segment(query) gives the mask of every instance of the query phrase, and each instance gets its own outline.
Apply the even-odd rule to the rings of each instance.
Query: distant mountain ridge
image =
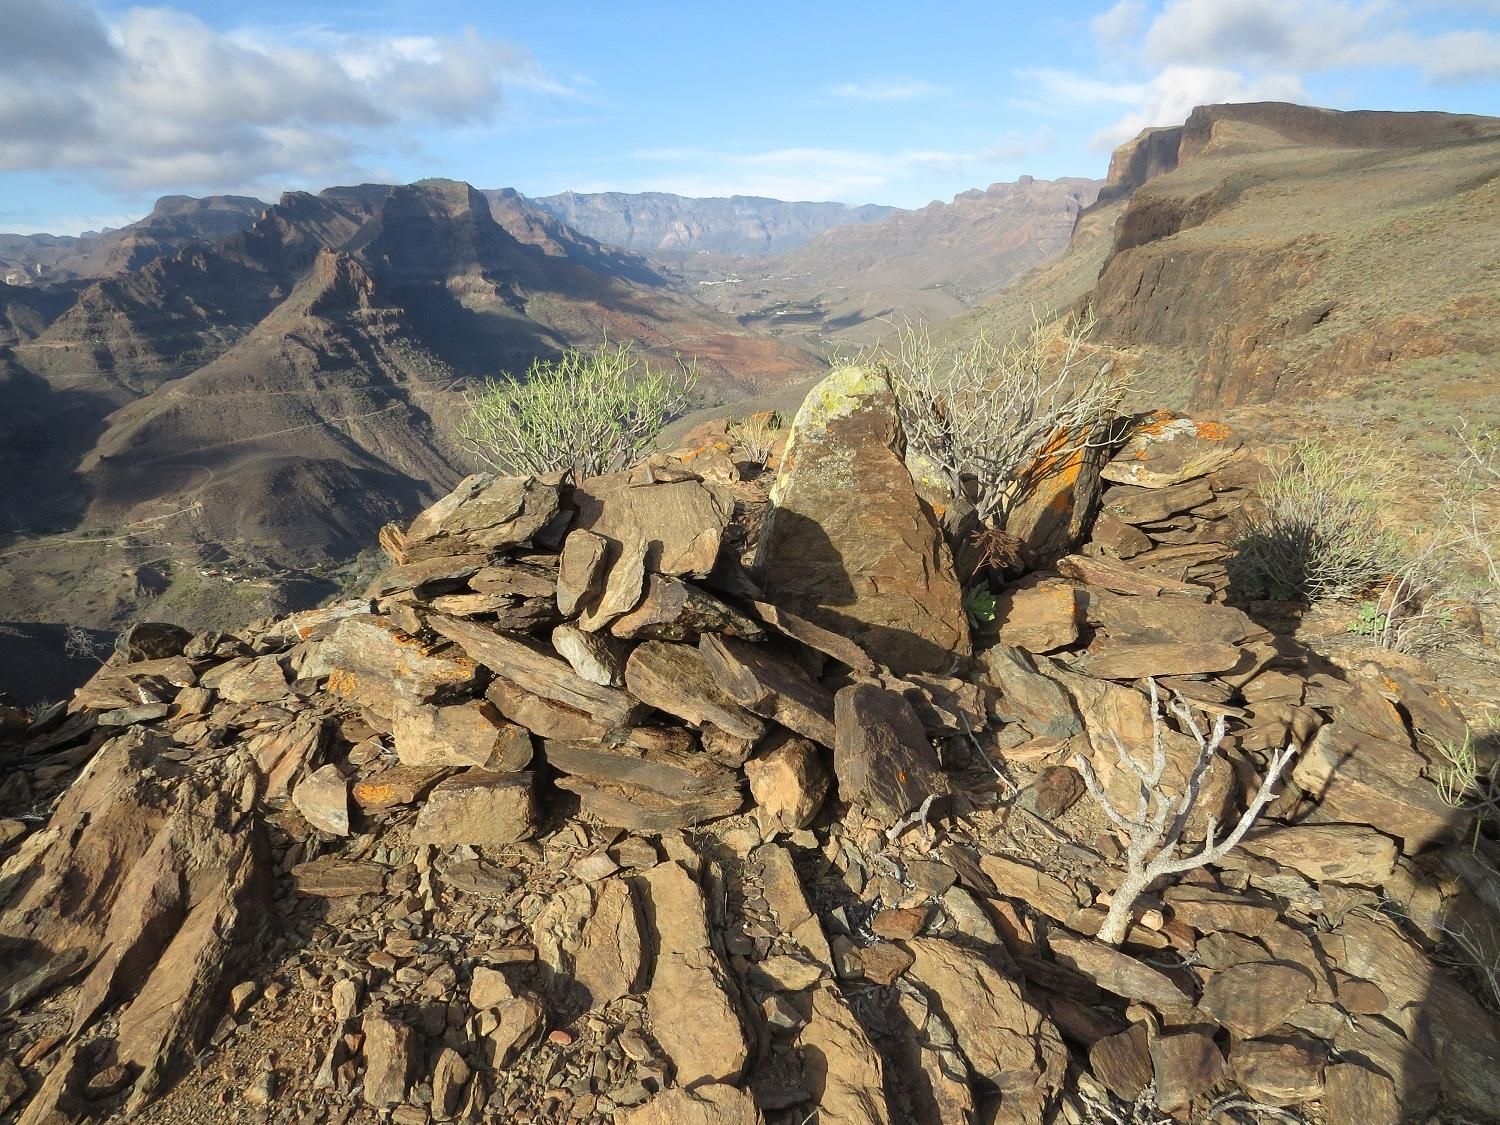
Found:
[[[792,202],[756,196],[688,197],[662,192],[626,193],[567,193],[532,198],[530,202],[584,234],[616,246],[648,254],[705,253],[758,257],[782,253],[803,245],[822,232],[837,227],[880,222],[901,209],[878,205],[856,206],[831,202]]]
[[[172,195],[159,198],[147,217],[120,228],[77,236],[0,234],[0,282],[10,285],[35,285],[102,277],[142,267],[159,258],[174,253],[193,241],[215,242],[250,228],[269,205],[257,198],[227,195],[200,197]]]

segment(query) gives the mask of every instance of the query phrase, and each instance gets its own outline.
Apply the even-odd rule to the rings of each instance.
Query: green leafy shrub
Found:
[[[1269,482],[1261,488],[1265,514],[1251,522],[1235,542],[1236,555],[1229,563],[1231,581],[1238,593],[1248,598],[1288,600],[1350,599],[1369,593],[1399,571],[1403,560],[1399,541],[1380,526],[1377,496],[1382,477],[1381,460],[1375,450],[1337,447],[1311,441],[1299,443],[1272,468]]]
[[[534,361],[522,379],[491,380],[466,396],[467,410],[457,429],[460,439],[486,466],[507,474],[542,474],[571,468],[579,477],[597,476],[627,467],[647,454],[664,425],[683,412],[698,378],[694,364],[680,364],[676,372],[653,368],[636,355],[630,342],[587,350],[569,349],[556,361]]]

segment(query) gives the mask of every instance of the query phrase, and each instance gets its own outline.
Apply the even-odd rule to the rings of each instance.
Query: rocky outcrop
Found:
[[[932,512],[918,497],[903,459],[904,449],[892,393],[885,379],[870,368],[846,367],[829,376],[807,396],[793,424],[780,474],[771,496],[773,506],[758,562],[770,599],[821,626],[848,636],[897,673],[946,671],[969,647],[962,597],[947,544]]]
[[[1151,1112],[1205,1118],[1228,1097],[1340,1122],[1358,1114],[1451,1112],[1479,1120],[1496,1104],[1500,1024],[1435,952],[1445,927],[1499,927],[1487,829],[1439,801],[1430,763],[1463,720],[1416,666],[1335,668],[1226,603],[1219,554],[1183,565],[1183,547],[1218,548],[1218,528],[1249,496],[1244,452],[1220,429],[1172,420],[1169,458],[1143,438],[1106,467],[1106,480],[1152,465],[1103,497],[1118,527],[1009,590],[1006,643],[952,654],[952,674],[896,672],[879,652],[768,602],[743,567],[759,548],[750,512],[766,500],[730,461],[662,455],[613,482],[472,481],[385,543],[396,556],[365,597],[224,635],[136,629],[72,703],[36,719],[0,707],[0,900],[0,1096],[29,1125],[91,1116],[211,1118],[227,1105],[328,1117],[374,1112],[402,1125],[449,1120],[922,1123],[1032,1122]],[[1099,940],[1127,844],[1083,788],[1079,758],[1122,809],[1140,793],[1124,757],[1149,753],[1159,732],[1166,789],[1197,779],[1189,836],[1236,815],[1279,745],[1302,746],[1299,765],[1241,848],[1148,890],[1118,946]],[[598,607],[630,542],[636,597],[666,578],[729,612],[685,615],[677,638],[607,637],[622,675],[585,677],[555,639]],[[1223,716],[1228,736],[1201,765],[1187,719],[1152,720],[1148,672],[1204,726]],[[646,525],[655,495],[711,519]],[[577,536],[606,575],[591,583],[563,561]],[[551,616],[522,618],[477,594],[551,604]],[[623,489],[630,517],[601,514]]]

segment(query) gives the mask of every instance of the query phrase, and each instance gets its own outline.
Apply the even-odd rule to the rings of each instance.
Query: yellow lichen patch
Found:
[[[353,797],[362,807],[382,807],[397,803],[398,795],[394,786],[388,783],[365,780],[358,782],[353,786]]]
[[[358,678],[354,673],[346,669],[336,668],[329,673],[327,680],[327,689],[332,693],[349,698],[355,697],[358,689]]]

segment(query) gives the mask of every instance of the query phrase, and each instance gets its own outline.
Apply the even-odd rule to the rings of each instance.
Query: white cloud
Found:
[[[163,8],[130,8],[108,20],[73,0],[0,0],[0,65],[0,102],[0,170],[61,169],[93,173],[118,189],[225,189],[286,181],[317,181],[352,174],[367,148],[416,144],[423,125],[484,123],[499,110],[503,86],[566,93],[525,50],[468,31],[456,38],[349,36],[313,31],[278,36],[251,30],[221,33],[189,13]],[[11,39],[13,25],[24,33]]]
[[[1134,39],[1144,25],[1147,9],[1146,0],[1119,0],[1114,5],[1094,17],[1090,22],[1090,28],[1097,41],[1106,49],[1113,48]]]
[[[1148,27],[1141,46],[1145,58],[1159,65],[1217,66],[1246,71],[1265,69],[1300,75],[1364,66],[1414,68],[1436,83],[1500,78],[1500,34],[1488,29],[1420,33],[1406,25],[1412,6],[1377,0],[1168,0]]]
[[[879,79],[853,82],[832,86],[829,92],[838,97],[846,99],[883,102],[921,99],[948,93],[944,87],[927,81],[908,77],[890,79]]]
[[[688,148],[667,148],[631,152],[628,159],[661,166],[625,184],[616,182],[581,185],[579,191],[660,191],[692,196],[756,195],[788,200],[834,200],[858,203],[889,201],[884,194],[932,172],[979,175],[1051,147],[1054,141],[1050,130],[1027,135],[1011,133],[982,148],[971,151],[910,149],[887,152],[842,148],[799,147],[740,153]]]
[[[1110,149],[1149,127],[1181,124],[1196,105],[1272,100],[1297,101],[1307,96],[1299,77],[1287,74],[1268,74],[1251,77],[1232,70],[1208,67],[1168,66],[1144,82],[1114,84],[1066,71],[1040,70],[1025,72],[1022,77],[1035,84],[1054,103],[1083,108],[1105,103],[1127,107],[1127,112],[1091,137],[1091,147]]]

